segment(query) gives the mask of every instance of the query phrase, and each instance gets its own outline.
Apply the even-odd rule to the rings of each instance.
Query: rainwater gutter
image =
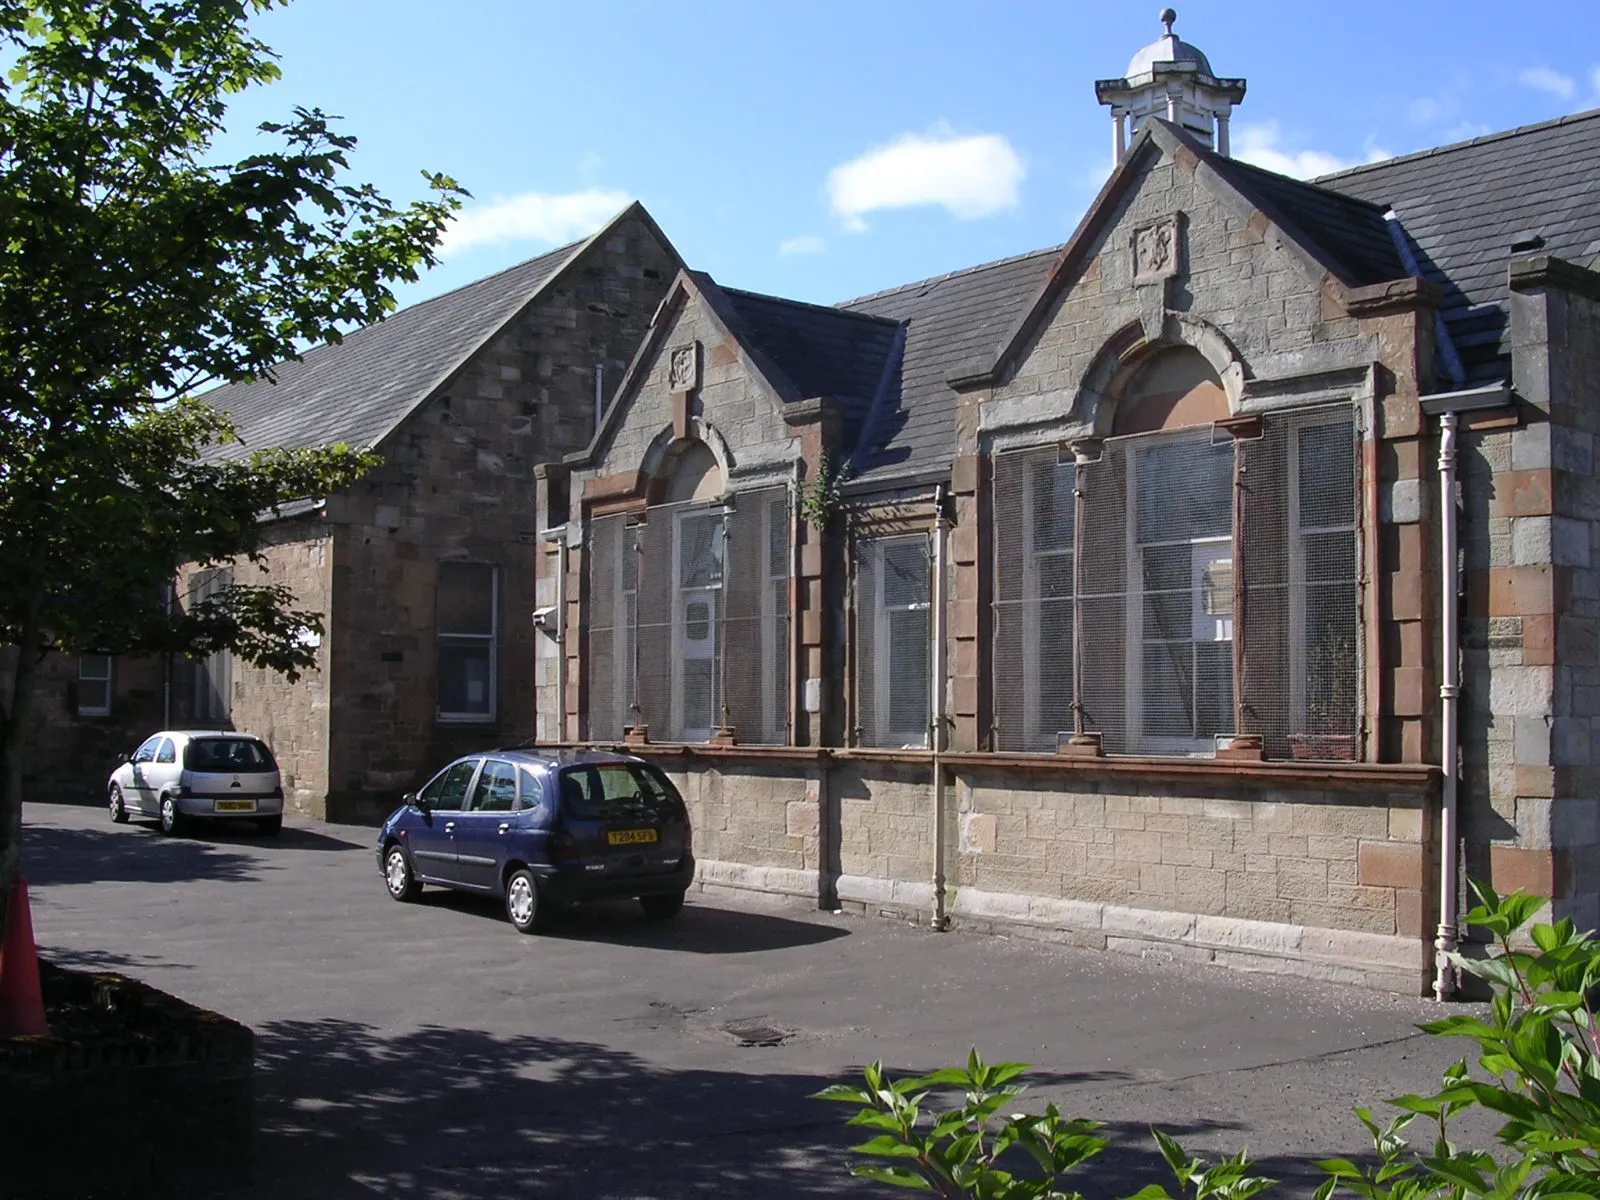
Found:
[[[1441,667],[1441,766],[1443,771],[1440,828],[1440,887],[1436,941],[1434,996],[1438,1002],[1454,997],[1459,986],[1458,972],[1448,957],[1459,949],[1458,911],[1460,847],[1459,808],[1460,753],[1459,749],[1460,661],[1458,531],[1456,492],[1457,443],[1460,414],[1511,404],[1510,383],[1502,382],[1493,385],[1423,397],[1420,404],[1425,412],[1440,419],[1439,481],[1440,485]]]

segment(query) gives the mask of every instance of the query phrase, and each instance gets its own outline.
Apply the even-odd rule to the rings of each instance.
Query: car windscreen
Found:
[[[570,820],[613,822],[659,822],[681,816],[682,803],[672,785],[654,767],[624,763],[599,763],[567,767],[558,774],[558,785],[562,812]]]
[[[265,772],[275,770],[276,766],[271,754],[264,744],[251,739],[215,737],[195,739],[189,742],[184,753],[184,765],[188,770],[202,772],[234,773]]]

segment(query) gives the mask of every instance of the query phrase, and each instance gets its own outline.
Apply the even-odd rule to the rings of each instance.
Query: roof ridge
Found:
[[[1320,176],[1306,182],[1320,185],[1325,181],[1347,178],[1366,171],[1386,168],[1399,163],[1405,163],[1564,125],[1600,118],[1600,107],[1544,121],[1515,127],[1456,142],[1362,164]]]
[[[900,323],[894,319],[877,314],[851,311],[842,307],[814,303],[772,294],[753,291],[749,289],[735,288],[718,284],[719,288],[726,294],[773,302],[792,307],[801,308],[827,314],[871,321],[894,326]]]
[[[988,269],[1043,255],[1059,254],[1066,244],[1056,245],[1018,254],[878,291],[842,301],[834,307],[844,309],[852,305],[884,297],[916,288],[928,286]]]

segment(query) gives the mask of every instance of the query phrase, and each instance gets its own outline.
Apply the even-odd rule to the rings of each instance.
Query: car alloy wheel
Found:
[[[385,868],[384,872],[387,889],[392,898],[399,901],[411,901],[421,892],[421,885],[415,879],[404,850],[398,844],[390,847],[385,857]]]
[[[168,795],[161,798],[159,809],[160,826],[163,833],[169,836],[175,836],[181,833],[185,823],[183,815],[177,808],[174,798]]]
[[[525,868],[521,868],[512,873],[508,881],[506,891],[506,907],[508,916],[513,925],[522,933],[533,933],[540,917],[540,906],[537,885],[533,875]]]
[[[114,823],[122,824],[128,822],[129,815],[120,786],[112,785],[109,795],[109,812]]]

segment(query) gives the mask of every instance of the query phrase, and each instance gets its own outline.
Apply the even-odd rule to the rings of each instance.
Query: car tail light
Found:
[[[267,794],[269,799],[284,799],[284,794],[280,785]]]
[[[551,837],[549,843],[549,854],[552,862],[558,864],[576,861],[579,857],[579,850],[576,839],[569,832],[560,832]]]

